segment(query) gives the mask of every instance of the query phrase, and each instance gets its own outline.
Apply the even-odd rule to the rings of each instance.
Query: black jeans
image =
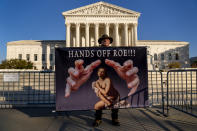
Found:
[[[118,113],[119,109],[111,109],[111,118],[114,119],[118,119]],[[96,110],[95,117],[96,120],[101,120],[102,118],[102,110]]]

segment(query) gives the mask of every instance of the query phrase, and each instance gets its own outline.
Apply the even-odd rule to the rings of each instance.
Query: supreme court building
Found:
[[[55,53],[54,47],[92,47],[99,46],[98,39],[101,35],[106,34],[110,35],[114,40],[111,46],[147,46],[148,52],[147,51],[148,65],[148,70],[157,69],[162,69],[167,68],[168,64],[172,62],[179,62],[183,68],[189,67],[189,43],[187,42],[171,40],[138,40],[137,27],[138,29],[138,18],[140,17],[140,13],[127,9],[114,5],[104,2],[98,2],[93,4],[82,7],[75,9],[63,12],[62,15],[64,16],[66,29],[66,41],[64,40],[55,41],[55,40],[46,41],[42,40],[33,40],[13,41],[7,43],[7,59],[16,58],[29,60],[33,62],[38,70],[47,69],[54,69],[55,61],[54,55]]]

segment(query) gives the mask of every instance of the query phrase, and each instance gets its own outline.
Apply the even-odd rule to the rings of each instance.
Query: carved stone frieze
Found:
[[[73,11],[67,14],[73,14],[78,15],[76,14],[81,15],[119,15],[132,14],[125,11],[115,8],[110,7],[105,5],[96,5],[88,8],[87,8],[79,10]]]

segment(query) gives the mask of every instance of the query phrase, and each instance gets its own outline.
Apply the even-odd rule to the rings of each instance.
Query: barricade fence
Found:
[[[168,92],[167,105],[168,109],[170,108],[168,107],[172,107],[184,112],[188,113],[192,115],[197,116],[197,70],[169,70],[167,74],[167,94]],[[168,110],[166,111],[168,112]]]
[[[158,71],[149,71],[148,74],[148,81],[149,97],[149,104],[150,106],[155,105],[161,105],[162,103],[162,95],[163,89],[162,78],[163,80],[162,75],[162,73]]]
[[[149,93],[148,91],[149,99],[149,106],[152,107],[152,106],[154,107],[158,107],[162,110],[159,111],[163,113],[161,114],[165,114],[165,100],[167,93],[165,93],[166,89],[166,85],[165,87],[164,82],[165,84],[164,80],[166,80],[163,76],[161,71],[148,71],[148,89]]]
[[[15,71],[3,72],[1,70],[0,75],[0,104],[1,108],[6,107],[15,107],[22,106],[26,107],[31,106],[55,106],[55,100],[56,96],[55,89],[55,72],[51,72],[27,71],[13,72]],[[149,71],[148,76],[149,74],[149,100],[150,106],[157,105],[161,105],[162,103],[162,76],[161,72],[157,71]]]
[[[22,72],[0,72],[0,108],[11,108],[18,107],[39,106],[54,106],[55,104],[55,73],[53,72],[38,72],[32,71],[30,72],[24,71]]]
[[[0,71],[0,108],[6,108],[29,107],[55,107],[56,100],[55,79],[55,72],[53,71],[48,72],[44,71],[40,72],[41,71]],[[162,113],[164,114],[168,111],[169,107],[173,107],[189,113],[195,115],[195,106],[197,103],[197,93],[196,95],[197,87],[197,73],[196,75],[197,70],[172,70],[167,72],[153,71],[148,71],[148,85],[149,103],[150,107],[156,106],[160,107]]]

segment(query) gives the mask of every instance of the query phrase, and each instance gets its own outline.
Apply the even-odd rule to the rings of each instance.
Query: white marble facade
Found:
[[[41,70],[47,70],[45,69],[54,70],[55,68],[55,47],[64,47],[65,45],[65,40],[55,40],[57,41],[51,40],[23,40],[21,41],[16,41],[8,42],[7,45],[7,58],[5,59],[23,59],[28,60],[34,63],[35,67],[34,69]]]
[[[164,40],[138,40],[137,46],[145,46],[147,47],[147,51],[148,69],[151,70],[155,70],[166,69],[168,68],[168,64],[174,62],[178,62],[180,63],[182,68],[186,68],[190,67],[189,58],[189,43],[187,42],[182,41]]]
[[[148,70],[163,69],[167,67],[168,63],[173,62],[180,62],[182,67],[189,67],[189,43],[180,41],[171,41],[159,40],[161,41],[153,40],[138,40],[137,34],[138,20],[140,13],[120,7],[104,2],[97,2],[97,3],[89,5],[68,11],[62,13],[65,19],[66,33],[66,40],[58,41],[52,40],[48,41],[38,40],[30,40],[7,42],[7,59],[15,58],[28,59],[34,63],[37,69],[41,70],[44,69],[54,69],[55,62],[54,57],[54,48],[59,46],[64,47],[89,47],[98,46],[98,38],[103,34],[107,34],[115,39],[112,44],[114,46],[146,46],[148,50],[147,56],[148,60]]]
[[[66,46],[69,47],[83,47],[98,46],[98,39],[102,34],[106,34],[109,35],[114,38],[113,46],[136,46],[137,40],[137,31],[138,19],[140,15],[140,13],[130,10],[113,5],[108,3],[103,2],[99,2],[94,4],[93,4],[79,8],[68,11],[62,13],[65,19],[66,31]]]

